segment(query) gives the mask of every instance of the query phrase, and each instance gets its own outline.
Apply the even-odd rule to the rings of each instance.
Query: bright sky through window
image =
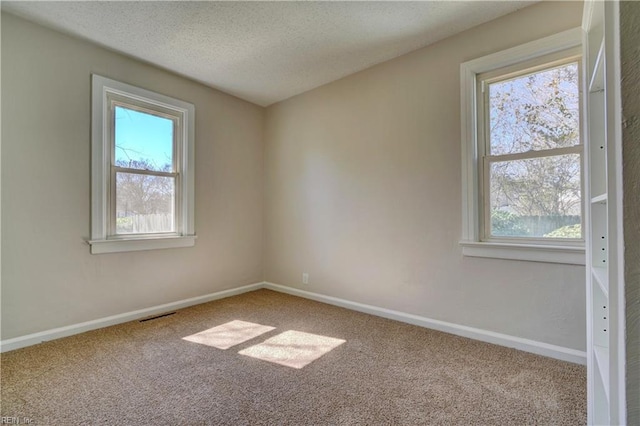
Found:
[[[117,165],[134,168],[146,168],[157,171],[171,171],[173,161],[173,120],[119,106],[115,106],[115,157]]]

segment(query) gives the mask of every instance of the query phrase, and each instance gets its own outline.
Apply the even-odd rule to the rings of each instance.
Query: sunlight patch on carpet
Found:
[[[346,342],[345,340],[318,335],[290,330],[268,339],[262,343],[245,349],[239,352],[240,354],[294,368],[300,369],[329,352],[340,345]]]
[[[275,329],[275,327],[237,320],[235,320],[209,329],[189,336],[183,337],[183,340],[215,347],[219,349],[227,349],[233,346],[240,344],[270,331]]]

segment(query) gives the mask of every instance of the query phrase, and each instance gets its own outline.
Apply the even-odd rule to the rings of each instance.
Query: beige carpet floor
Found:
[[[74,425],[505,425],[554,424],[575,425],[586,424],[586,372],[584,367],[343,309],[267,290],[261,290],[180,310],[172,315],[145,322],[130,322],[1,354],[1,416],[29,417],[35,424]]]

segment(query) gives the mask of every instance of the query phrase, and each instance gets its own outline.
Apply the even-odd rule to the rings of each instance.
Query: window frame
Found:
[[[89,242],[93,254],[184,247],[189,247],[195,245],[194,221],[194,184],[195,106],[189,103],[92,73],[92,131],[91,238]],[[115,106],[123,106],[174,120],[174,156],[173,161],[175,177],[174,190],[174,231],[158,233],[116,234],[115,229],[116,198],[115,193],[115,177],[119,167],[115,165]]]
[[[480,174],[486,172],[481,154],[484,150],[484,136],[480,137],[478,133],[484,126],[479,126],[479,120],[484,119],[482,112],[478,109],[478,98],[481,91],[478,76],[498,71],[503,75],[507,74],[509,67],[519,70],[526,68],[545,57],[563,52],[570,52],[565,56],[559,56],[559,60],[576,56],[575,49],[582,49],[582,28],[574,28],[563,32],[470,61],[461,64],[461,116],[462,156],[462,237],[460,243],[463,255],[468,256],[585,265],[584,226],[582,239],[578,241],[565,239],[554,240],[522,237],[510,238],[488,238],[484,235],[486,216],[483,193],[486,176]],[[584,195],[584,150],[581,154],[581,191]],[[583,93],[583,84],[582,79],[579,83],[579,91]],[[582,197],[582,212],[584,212],[584,197]],[[580,121],[580,131],[582,136],[582,120]]]
[[[478,163],[480,188],[479,188],[481,208],[479,212],[480,216],[480,241],[488,242],[546,244],[556,245],[584,246],[584,221],[581,221],[581,238],[576,239],[512,236],[491,236],[490,169],[491,164],[495,162],[525,160],[540,158],[546,158],[570,154],[580,154],[580,172],[581,218],[584,218],[584,149],[583,132],[580,130],[580,144],[567,147],[561,147],[506,154],[491,154],[490,144],[489,127],[490,118],[488,114],[490,90],[485,89],[491,84],[535,73],[541,72],[577,62],[578,70],[578,89],[581,93],[580,84],[583,80],[581,61],[582,53],[578,48],[572,48],[551,54],[539,56],[532,60],[522,62],[516,65],[480,74],[477,74],[477,89],[478,141]],[[580,114],[578,127],[582,127],[582,114]],[[578,100],[580,109],[582,99]],[[497,159],[508,157],[505,161]]]

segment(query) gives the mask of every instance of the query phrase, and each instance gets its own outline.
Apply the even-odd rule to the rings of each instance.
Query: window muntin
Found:
[[[582,222],[582,148],[580,134],[580,59],[574,56],[560,61],[546,62],[538,60],[538,64],[517,70],[499,70],[477,76],[479,92],[478,123],[479,172],[481,212],[481,241],[526,241],[530,243],[579,243],[583,241]]]

